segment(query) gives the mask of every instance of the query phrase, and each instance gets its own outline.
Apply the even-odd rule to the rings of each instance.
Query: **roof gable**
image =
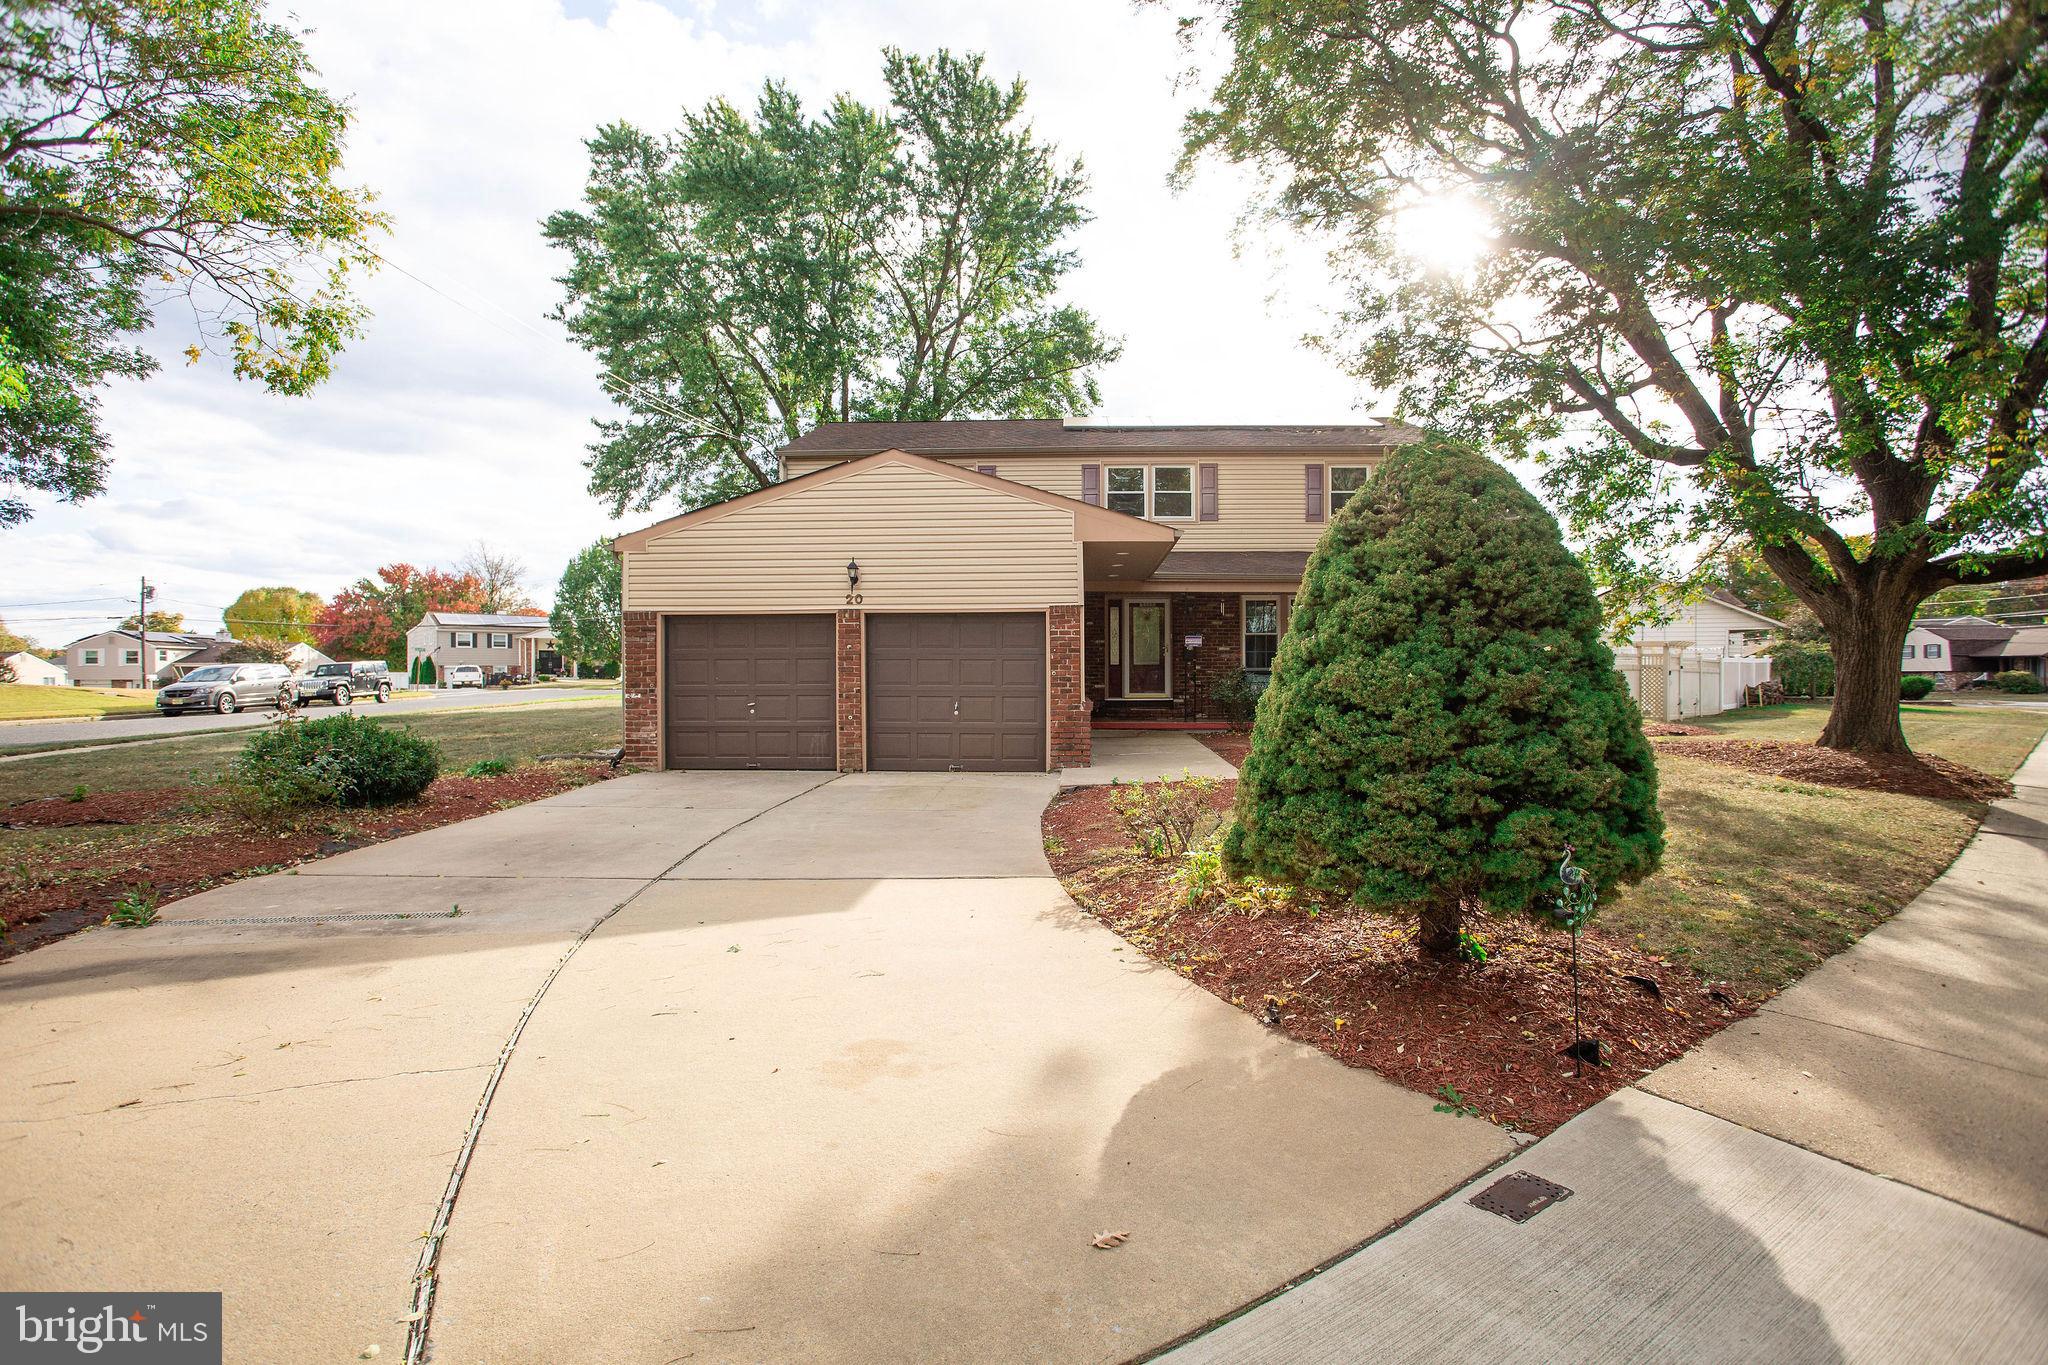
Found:
[[[1076,540],[1111,539],[1127,542],[1152,542],[1169,547],[1180,535],[1174,528],[913,453],[893,449],[843,461],[829,467],[778,482],[766,488],[670,518],[613,539],[613,551],[622,554],[645,547],[649,542],[712,522],[742,510],[760,507],[797,493],[817,490],[887,464],[906,466],[931,475],[995,491],[1022,500],[1073,513]]]

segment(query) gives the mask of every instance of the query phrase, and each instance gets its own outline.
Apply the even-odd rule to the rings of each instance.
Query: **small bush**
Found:
[[[475,778],[505,775],[511,771],[514,765],[510,760],[499,758],[476,760],[464,769],[464,776]]]
[[[1935,680],[1926,674],[1906,674],[1901,677],[1900,694],[1904,700],[1920,700],[1931,694],[1935,688]]]
[[[130,928],[148,927],[157,920],[160,900],[156,892],[150,887],[134,887],[123,894],[106,918],[106,923],[115,927]]]
[[[1211,691],[1211,702],[1226,721],[1239,728],[1249,725],[1255,716],[1258,700],[1268,682],[1268,675],[1255,675],[1243,670],[1238,670],[1219,681]]]
[[[1180,889],[1182,904],[1189,909],[1197,909],[1222,882],[1220,850],[1212,842],[1187,851],[1182,869],[1174,876]]]
[[[1185,769],[1182,780],[1148,784],[1114,784],[1109,800],[1112,814],[1138,851],[1148,859],[1163,860],[1183,856],[1193,849],[1203,834],[1221,821],[1211,801],[1217,785],[1213,778],[1190,776]]]
[[[440,760],[437,747],[408,730],[388,728],[349,713],[281,725],[253,737],[230,766],[225,783],[248,805],[263,811],[282,811],[311,806],[359,806],[385,804],[418,796],[439,774]]]
[[[1771,650],[1774,676],[1788,695],[1809,697],[1833,695],[1835,666],[1829,646],[1820,642],[1801,640],[1783,640],[1774,644]]]
[[[2002,691],[2014,694],[2038,694],[2044,691],[2043,684],[2030,673],[2022,670],[2011,670],[1994,674],[1990,680],[1993,686]]]

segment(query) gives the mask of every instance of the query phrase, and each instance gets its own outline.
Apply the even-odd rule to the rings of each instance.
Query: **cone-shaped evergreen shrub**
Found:
[[[1232,872],[1346,895],[1365,907],[1419,915],[1425,952],[1455,953],[1463,909],[1532,910],[1555,885],[1555,868],[1567,841],[1603,889],[1640,879],[1657,866],[1663,843],[1653,758],[1635,706],[1600,634],[1601,615],[1590,584],[1549,513],[1498,464],[1460,447],[1433,438],[1397,452],[1333,520],[1312,556],[1255,723],[1224,855]]]

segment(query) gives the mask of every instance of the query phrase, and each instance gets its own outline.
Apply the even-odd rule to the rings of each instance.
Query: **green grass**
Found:
[[[0,806],[37,798],[69,794],[78,784],[94,791],[209,784],[251,736],[247,730],[220,732],[154,744],[124,745],[94,750],[71,750],[0,764]],[[501,707],[447,714],[424,713],[373,719],[376,723],[408,727],[441,746],[444,772],[456,772],[479,760],[497,758],[524,761],[543,753],[581,752],[616,747],[622,739],[621,715],[617,706],[580,703]]]
[[[1944,870],[1975,831],[1982,808],[1926,799],[1803,784],[1725,765],[1659,753],[1660,805],[1667,823],[1667,852],[1658,873],[1601,908],[1595,926],[1713,979],[1729,981],[1738,994],[1753,998],[1775,992],[1890,917]]]
[[[0,685],[0,720],[48,719],[141,713],[153,713],[155,691],[75,688],[12,683]]]
[[[2048,711],[1971,706],[1939,706],[1906,704],[1901,707],[1902,723],[1908,744],[1918,753],[1936,755],[2000,777],[2010,777],[2048,730]],[[1798,702],[1774,707],[1748,708],[1690,722],[1732,737],[1809,741],[1819,737],[1829,710],[1826,702]]]

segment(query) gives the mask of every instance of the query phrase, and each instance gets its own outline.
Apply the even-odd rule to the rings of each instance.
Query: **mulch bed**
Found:
[[[1229,907],[1213,896],[1200,910],[1176,909],[1175,862],[1139,859],[1109,813],[1107,788],[1063,792],[1043,818],[1050,861],[1073,898],[1150,957],[1300,1041],[1466,1112],[1525,1132],[1543,1134],[1755,1008],[1715,984],[1591,928],[1579,939],[1582,1031],[1605,1044],[1605,1066],[1579,1065],[1563,1054],[1573,1041],[1569,937],[1525,919],[1477,918],[1467,925],[1486,945],[1487,962],[1438,964],[1419,957],[1412,922],[1306,897],[1262,914]],[[1233,799],[1235,782],[1224,781],[1214,797],[1220,811]]]
[[[165,825],[164,836],[125,853],[119,866],[100,866],[85,860],[55,863],[0,887],[0,960],[100,921],[130,889],[147,888],[165,905],[250,873],[268,872],[323,856],[452,823],[612,777],[608,764],[560,762],[526,765],[493,777],[444,776],[417,799],[392,806],[352,811],[325,811],[270,830],[224,815],[201,814],[176,825],[170,820],[200,795],[190,788],[96,794],[77,804],[60,797],[0,808],[0,827],[106,824]],[[99,809],[103,819],[60,818],[63,810]]]
[[[1650,737],[1711,736],[1716,733],[1708,728],[1676,722],[1657,722],[1645,721],[1642,727],[1643,733]]]
[[[2012,783],[1979,770],[1932,755],[1862,755],[1820,748],[1808,742],[1714,738],[1677,740],[1657,745],[1658,751],[1725,764],[1811,784],[1878,791],[1942,800],[1989,802],[2013,795]]]

